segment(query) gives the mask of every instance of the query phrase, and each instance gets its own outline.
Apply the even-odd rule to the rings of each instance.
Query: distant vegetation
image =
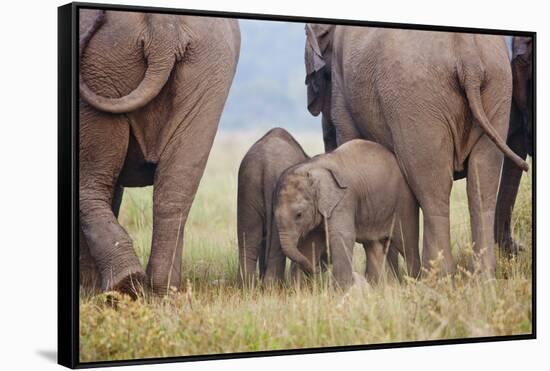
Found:
[[[241,20],[241,52],[237,71],[220,124],[221,131],[232,131],[255,128],[264,131],[274,126],[281,126],[296,131],[305,131],[320,130],[320,119],[310,115],[306,106],[306,97],[304,57],[305,33],[303,23],[274,22]]]

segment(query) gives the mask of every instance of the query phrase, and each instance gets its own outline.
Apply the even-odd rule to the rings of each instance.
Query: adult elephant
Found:
[[[308,108],[313,115],[323,112],[325,146],[329,148],[356,138],[363,138],[380,143],[394,152],[401,168],[423,212],[424,223],[422,264],[428,269],[441,253],[443,261],[441,269],[443,273],[452,273],[455,269],[450,242],[449,201],[453,179],[467,175],[467,188],[474,248],[481,257],[482,270],[494,274],[496,262],[494,250],[494,221],[496,198],[503,153],[525,171],[528,165],[511,150],[502,139],[507,134],[512,90],[512,77],[504,39],[498,36],[360,27],[324,25],[306,25],[306,44],[305,59],[308,94]]]
[[[513,80],[513,94],[507,142],[511,149],[518,154],[521,158],[526,159],[527,155],[533,156],[533,146],[532,139],[533,135],[532,106],[533,99],[532,94],[532,37],[513,37],[511,48],[511,65]],[[518,252],[520,246],[513,238],[511,234],[511,223],[512,213],[518,192],[522,173],[509,159],[505,157],[497,201],[495,228],[495,234],[496,240],[506,255],[513,255]]]
[[[184,226],[208,157],[221,115],[236,68],[240,47],[240,33],[237,21],[217,18],[133,12],[80,10],[80,186],[81,267],[99,276],[102,290],[116,290],[133,293],[140,284],[150,287],[157,293],[165,293],[169,286],[180,287]],[[145,271],[134,251],[131,239],[115,218],[124,187],[139,187],[153,184],[153,232],[151,254]]]

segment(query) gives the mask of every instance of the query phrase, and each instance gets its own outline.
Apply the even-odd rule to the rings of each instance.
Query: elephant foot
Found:
[[[503,238],[499,245],[500,245],[501,249],[501,250],[505,255],[506,257],[510,258],[515,256],[520,253],[520,252],[525,250],[525,247],[521,244],[517,242],[510,236]]]
[[[107,280],[104,280],[102,285],[103,291],[117,291],[128,295],[134,299],[140,296],[142,296],[146,288],[147,277],[141,266],[131,269],[127,269],[121,272],[117,275],[108,276]]]
[[[181,285],[176,284],[176,283],[173,279],[173,282],[169,285],[168,286],[167,280],[159,281],[161,280],[156,280],[149,278],[149,286],[147,286],[151,289],[151,293],[157,296],[164,296],[168,295],[172,292],[177,291],[179,290]],[[160,283],[158,282],[164,282],[162,283],[158,284]]]
[[[136,299],[141,296],[143,296],[146,290],[146,275],[142,273],[135,273],[125,277],[120,283],[114,286],[114,290],[127,294],[134,299]]]

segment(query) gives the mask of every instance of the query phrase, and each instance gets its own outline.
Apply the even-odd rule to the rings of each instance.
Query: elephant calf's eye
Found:
[[[296,215],[297,220],[298,219],[302,217],[302,213],[300,212],[299,211]]]

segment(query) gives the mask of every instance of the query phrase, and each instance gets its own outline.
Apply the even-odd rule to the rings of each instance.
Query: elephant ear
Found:
[[[529,98],[530,94],[529,82],[532,77],[532,39],[528,37],[516,37],[513,38],[512,49],[512,59],[511,64],[513,80],[513,98],[521,110],[525,112],[530,110]]]
[[[327,168],[311,170],[307,175],[314,180],[313,181],[318,212],[326,218],[330,218],[334,210],[344,197],[348,186],[344,178],[335,170]]]
[[[322,98],[326,83],[325,79],[323,77],[323,71],[326,67],[327,63],[324,58],[320,47],[318,38],[311,24],[306,24],[306,37],[305,58],[306,76],[305,81],[307,88],[308,109],[313,116],[318,116],[322,109]]]
[[[524,37],[514,36],[512,43],[512,61],[519,57],[524,58],[528,61],[530,60],[532,51],[532,39],[529,37]]]

